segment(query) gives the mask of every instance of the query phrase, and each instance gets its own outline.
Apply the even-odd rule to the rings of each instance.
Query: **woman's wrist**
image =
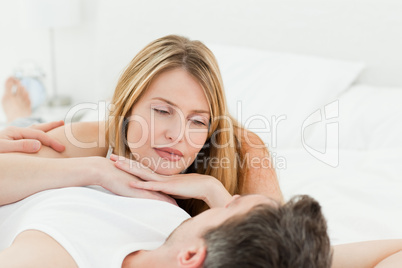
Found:
[[[105,162],[109,159],[107,159],[103,157],[88,157],[86,160],[88,166],[84,165],[82,165],[83,169],[81,174],[85,175],[82,177],[83,183],[87,185],[94,185],[103,186],[104,182],[104,176],[105,174],[104,169],[101,168],[108,164],[108,163]]]
[[[101,172],[99,167],[102,165],[101,161],[102,161],[101,157],[81,157],[79,158],[68,158],[60,159],[61,163],[61,165],[65,171],[64,176],[60,177],[67,181],[69,186],[76,186],[101,185]],[[59,159],[55,159],[53,160],[58,161]]]
[[[208,186],[205,192],[205,195],[203,200],[210,208],[217,207],[223,207],[228,203],[232,196],[231,195],[225,188],[220,181],[215,178],[211,176],[206,185]]]

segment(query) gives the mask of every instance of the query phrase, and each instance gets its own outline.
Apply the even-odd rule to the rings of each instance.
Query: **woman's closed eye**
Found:
[[[158,114],[164,116],[168,116],[173,115],[174,112],[172,111],[168,108],[156,107],[152,107],[151,109]],[[199,127],[205,127],[209,125],[209,122],[203,122],[206,120],[200,119],[197,115],[196,117],[192,117],[188,119],[191,123]]]
[[[196,120],[190,120],[195,124],[201,126],[206,126],[206,124],[204,122]]]
[[[161,109],[156,108],[152,108],[152,110],[153,110],[160,114],[164,115],[168,115],[171,113],[169,111]]]
[[[194,115],[190,117],[189,120],[191,123],[198,127],[208,127],[209,125],[209,119],[206,118],[206,117],[199,115]]]

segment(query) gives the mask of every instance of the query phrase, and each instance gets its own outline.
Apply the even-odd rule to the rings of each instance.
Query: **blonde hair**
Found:
[[[127,128],[125,120],[130,114],[131,109],[139,100],[156,76],[164,71],[176,68],[183,68],[199,82],[205,93],[211,113],[211,119],[207,141],[195,160],[186,171],[187,172],[210,175],[218,179],[231,195],[239,193],[248,168],[239,169],[238,164],[244,156],[239,136],[242,128],[236,120],[228,114],[222,79],[217,62],[212,52],[200,41],[192,41],[185,37],[173,35],[169,35],[151,42],[134,57],[121,76],[116,87],[112,101],[114,107],[109,117],[106,139],[117,154],[130,157],[130,150],[125,142]],[[180,204],[190,215],[195,215],[207,209],[207,205],[200,200],[179,200]],[[226,159],[227,165],[223,168],[215,168],[209,164],[210,158],[221,159]]]

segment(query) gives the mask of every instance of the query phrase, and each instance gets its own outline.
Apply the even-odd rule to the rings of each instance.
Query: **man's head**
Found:
[[[326,222],[322,214],[320,205],[313,199],[307,196],[302,196],[294,198],[284,205],[280,206],[270,198],[260,195],[247,195],[242,197],[236,196],[223,208],[216,208],[210,209],[182,223],[169,237],[163,246],[151,252],[146,253],[149,265],[157,267],[163,263],[163,267],[204,267],[208,268],[227,267],[306,267],[310,268],[331,266],[332,255]]]
[[[284,267],[304,267],[309,268],[320,267],[331,267],[332,255],[326,222],[321,212],[321,208],[317,201],[307,196],[300,196],[293,199],[281,207],[273,207],[266,204],[258,205],[244,215],[240,215],[230,218],[222,224],[205,232],[203,236],[207,250],[206,256],[203,267],[207,268],[228,267]]]

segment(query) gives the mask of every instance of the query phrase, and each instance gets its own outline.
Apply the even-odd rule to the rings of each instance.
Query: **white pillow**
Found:
[[[312,112],[348,88],[361,72],[365,66],[361,63],[344,61],[310,56],[280,53],[248,48],[244,48],[211,44],[207,44],[216,56],[222,73],[229,110],[245,127],[252,130],[258,134],[270,148],[289,148],[301,146],[301,127],[304,120]]]
[[[355,85],[343,94],[339,96],[339,128],[339,148],[343,149],[364,150],[402,148],[402,88],[395,88],[379,87],[363,85]],[[322,138],[326,136],[324,124],[317,124],[311,128],[306,136],[307,144],[312,147],[322,151],[324,146]]]

